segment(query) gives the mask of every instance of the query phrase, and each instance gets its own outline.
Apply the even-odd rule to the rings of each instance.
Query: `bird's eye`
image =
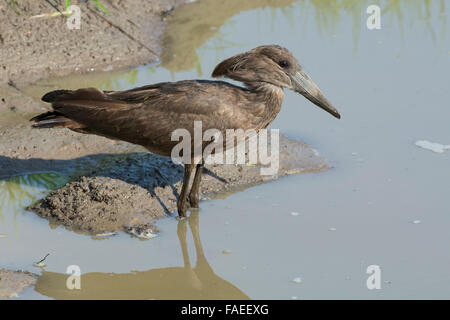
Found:
[[[278,63],[280,67],[284,68],[288,66],[288,62],[286,60],[282,60]]]

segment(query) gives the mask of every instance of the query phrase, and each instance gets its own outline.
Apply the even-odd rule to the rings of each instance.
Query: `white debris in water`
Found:
[[[47,266],[46,265],[44,261],[45,261],[50,254],[48,253],[47,253],[44,258],[37,262],[35,262],[32,264],[36,267],[42,268]]]
[[[450,145],[445,145],[438,143],[432,142],[425,140],[419,140],[417,141],[416,141],[415,145],[424,149],[432,151],[436,153],[442,153],[446,150],[448,150],[450,149]]]
[[[94,235],[97,237],[105,237],[114,236],[118,233],[114,232],[104,232],[106,233],[101,233]]]
[[[297,212],[291,212],[291,216],[299,216],[299,213]]]
[[[131,228],[128,232],[133,235],[139,238],[144,239],[151,239],[156,237],[158,235],[154,233],[149,229],[142,231],[141,232],[135,229],[136,228]]]
[[[332,227],[327,230],[329,231],[336,231],[337,229],[333,227]]]
[[[45,263],[41,261],[42,262],[35,263],[37,262],[33,263],[34,266],[37,267],[41,268],[46,267],[46,264]]]
[[[302,282],[302,279],[299,277],[297,277],[293,279],[292,282],[297,283],[298,284]]]
[[[8,236],[5,234],[0,234],[0,238],[5,238]]]
[[[414,224],[420,224],[421,222],[421,220],[415,220],[411,222]]]
[[[297,300],[299,298],[295,296],[292,296],[291,299],[293,300]]]
[[[320,155],[318,151],[319,150],[313,149],[312,148],[312,152],[313,152],[315,156],[320,156]]]
[[[352,156],[356,156],[359,154],[356,152],[352,152],[351,154]]]
[[[221,251],[223,252],[221,253],[225,254],[229,254],[232,252],[230,250],[226,249]]]

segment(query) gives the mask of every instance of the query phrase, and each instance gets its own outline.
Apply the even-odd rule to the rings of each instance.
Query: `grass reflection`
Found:
[[[4,214],[13,214],[14,222],[19,211],[29,205],[34,201],[42,197],[50,190],[56,189],[68,181],[66,177],[54,172],[47,172],[45,173],[37,173],[14,177],[4,180],[0,180],[0,219],[4,224]]]
[[[200,51],[208,41],[217,50],[238,45],[229,41],[220,28],[230,23],[230,18],[241,12],[258,8],[258,21],[273,26],[283,19],[288,21],[290,27],[301,34],[308,32],[315,32],[315,30],[306,30],[307,21],[314,19],[319,33],[323,35],[333,35],[339,24],[345,19],[352,18],[352,36],[355,50],[357,49],[361,30],[366,27],[366,9],[369,5],[376,4],[381,7],[382,20],[391,25],[396,24],[402,34],[415,23],[423,24],[426,31],[426,35],[431,37],[437,46],[441,47],[446,37],[446,8],[444,0],[309,0],[290,1],[252,0],[247,1],[231,0],[224,1],[218,0],[201,0],[186,4],[177,8],[169,18],[167,27],[164,33],[164,51],[162,55],[162,66],[172,72],[176,72],[199,69],[202,55]],[[260,11],[268,14],[261,18]]]

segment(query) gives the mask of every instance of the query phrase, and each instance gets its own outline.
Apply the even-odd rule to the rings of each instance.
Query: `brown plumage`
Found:
[[[218,129],[225,135],[225,129],[257,129],[266,128],[274,119],[281,109],[284,87],[298,92],[314,103],[334,116],[340,118],[338,111],[332,106],[300,66],[295,58],[287,49],[273,45],[259,47],[244,53],[236,55],[220,63],[212,73],[212,77],[227,77],[244,83],[246,87],[240,87],[221,81],[193,80],[160,83],[123,91],[104,91],[93,88],[87,88],[75,90],[60,90],[49,92],[41,99],[52,104],[53,111],[41,114],[32,119],[34,128],[68,128],[77,132],[92,134],[125,141],[146,147],[149,151],[166,156],[170,156],[172,148],[179,142],[170,140],[174,129],[185,128],[194,136],[194,121],[202,121],[203,132],[209,129]],[[185,165],[185,173],[182,190],[178,202],[178,214],[185,217],[188,186],[192,172],[196,169],[193,183],[189,195],[189,202],[192,207],[198,207],[198,196],[203,164],[191,162]]]

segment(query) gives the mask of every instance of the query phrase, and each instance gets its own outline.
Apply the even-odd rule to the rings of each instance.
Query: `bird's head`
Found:
[[[231,79],[243,82],[252,87],[261,82],[271,84],[283,88],[290,89],[299,93],[318,106],[331,114],[337,118],[340,118],[340,114],[325,97],[317,86],[305,72],[291,52],[285,48],[275,45],[267,45],[258,47],[246,52],[236,55],[225,60],[216,66],[212,74],[213,77],[227,77]]]

